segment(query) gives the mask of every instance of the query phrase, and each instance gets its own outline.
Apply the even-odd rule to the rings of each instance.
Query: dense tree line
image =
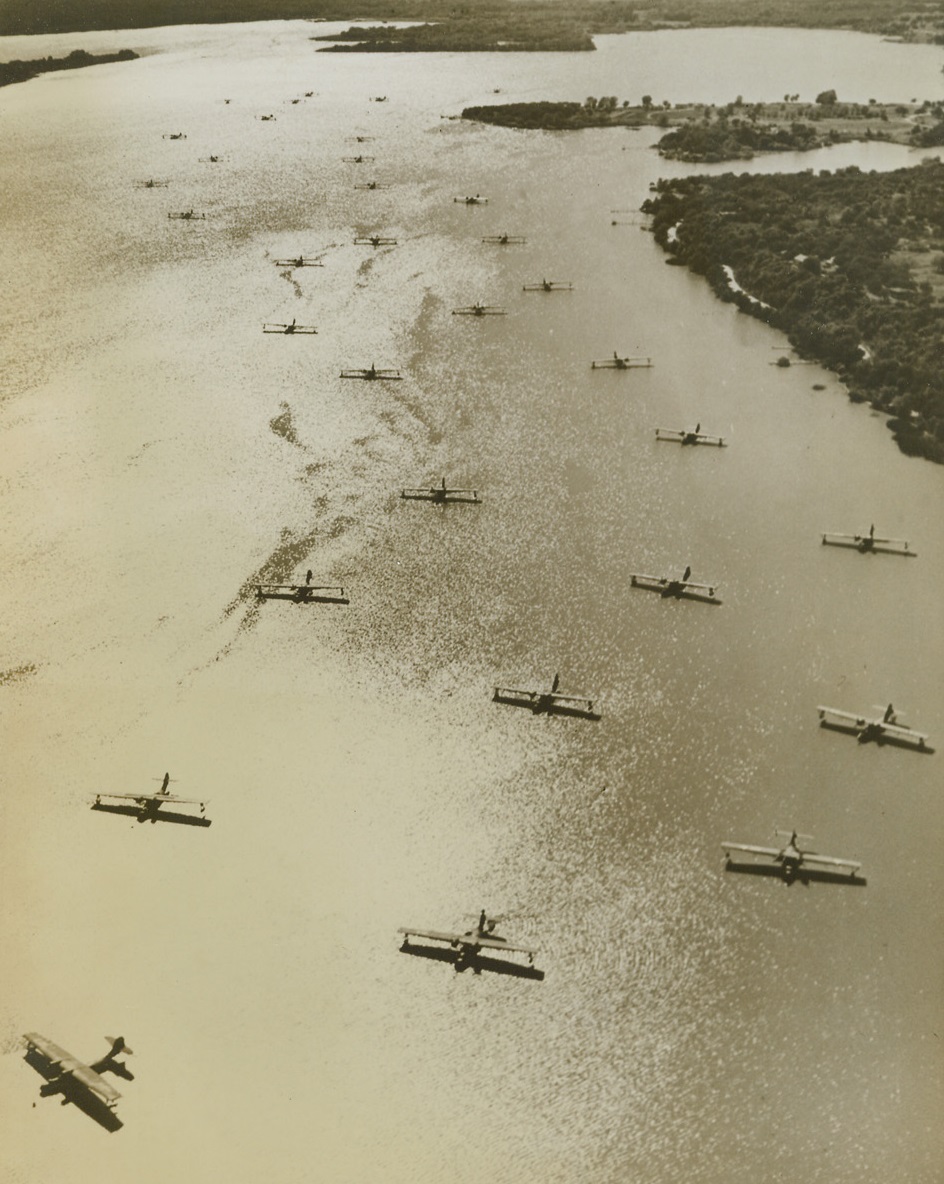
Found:
[[[517,13],[484,20],[478,15],[452,17],[443,21],[402,27],[382,26],[354,27],[333,35],[312,37],[317,41],[337,42],[324,52],[418,52],[447,51],[451,52],[500,51],[583,51],[596,49],[591,37],[575,22],[565,19],[551,20],[546,17],[538,21],[528,18],[524,19]]]
[[[652,215],[655,239],[678,262],[705,276],[722,299],[786,332],[797,353],[838,371],[855,401],[866,401],[893,416],[889,423],[902,450],[944,463],[944,280],[936,281],[944,269],[944,162],[928,160],[919,166],[887,173],[863,173],[856,168],[798,175],[694,177],[660,182],[642,210]],[[733,291],[725,265],[732,269],[743,292]]]
[[[49,57],[27,61],[15,60],[0,64],[0,86],[26,81],[44,72],[85,67],[90,65],[137,59],[138,55],[128,48],[115,53],[98,55],[93,55],[83,50],[75,50],[65,57],[57,59]]]
[[[568,23],[585,35],[688,25],[698,27],[737,25],[843,28],[911,38],[944,40],[944,10],[939,1],[923,6],[906,5],[900,0],[696,0],[547,0],[464,0],[265,0],[0,0],[0,35],[25,34],[278,19],[467,21],[474,19],[485,29],[491,22],[514,23],[519,37],[528,41],[540,36],[540,25]]]

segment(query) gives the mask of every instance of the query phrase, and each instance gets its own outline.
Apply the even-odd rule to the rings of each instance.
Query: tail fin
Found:
[[[112,1046],[108,1056],[109,1059],[123,1053],[126,1055],[133,1055],[133,1051],[126,1044],[124,1038],[120,1036],[115,1038],[106,1035],[105,1039],[109,1041]]]

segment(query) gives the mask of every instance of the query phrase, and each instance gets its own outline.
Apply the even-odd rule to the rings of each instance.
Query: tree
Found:
[[[835,105],[837,101],[837,92],[833,89],[832,89],[819,93],[816,98],[816,103],[820,105],[827,106]]]

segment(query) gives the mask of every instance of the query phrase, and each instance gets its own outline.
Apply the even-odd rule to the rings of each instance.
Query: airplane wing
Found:
[[[855,861],[832,857],[823,856],[808,852],[803,852],[803,857],[802,861],[804,864],[815,863],[838,867],[844,867],[852,869],[856,872],[861,866],[861,861]]]
[[[886,723],[881,725],[885,733],[907,740],[924,741],[928,739],[928,735],[917,731],[905,725]]]
[[[782,848],[774,848],[728,842],[721,843],[723,848],[728,854],[733,851],[766,856],[772,858],[778,857],[781,853]]]
[[[593,702],[592,698],[589,696],[553,693],[548,693],[548,697],[555,702],[566,703],[572,703],[586,705]]]
[[[528,954],[529,956],[534,957],[538,951],[532,948],[513,945],[502,940],[492,938],[482,937],[477,940],[477,944],[482,948],[491,949],[508,952],[516,952]]]
[[[199,805],[204,804],[205,800],[187,799],[177,795],[173,795],[157,792],[149,794],[145,793],[113,793],[103,792],[96,796],[103,798],[130,800],[142,805],[150,802],[167,803],[195,804]]]
[[[864,726],[870,722],[865,716],[825,706],[816,706],[822,720],[827,715],[851,721],[859,726]]]
[[[712,594],[717,586],[703,583],[697,583],[689,581],[679,581],[684,589],[694,589],[706,591]]]
[[[398,932],[408,938],[411,936],[418,937],[430,940],[443,941],[451,944],[456,943],[469,935],[461,933],[428,930],[413,928],[399,928]]]
[[[37,1033],[27,1033],[24,1038],[30,1051],[36,1049],[50,1064],[51,1068],[57,1070],[59,1075],[71,1077],[97,1096],[108,1106],[113,1106],[122,1095],[99,1074],[54,1043]]]

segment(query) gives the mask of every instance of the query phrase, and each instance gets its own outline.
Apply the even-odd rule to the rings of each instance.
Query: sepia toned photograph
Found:
[[[940,1184],[944,1178],[944,756],[944,5],[880,0],[639,0],[0,0],[0,545],[2,549],[0,873],[0,1184],[775,1184]]]

